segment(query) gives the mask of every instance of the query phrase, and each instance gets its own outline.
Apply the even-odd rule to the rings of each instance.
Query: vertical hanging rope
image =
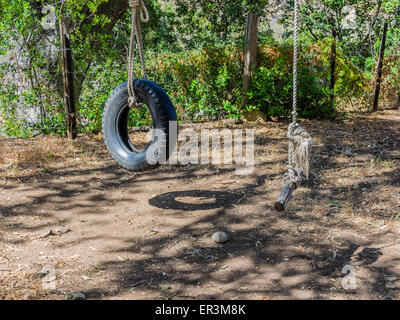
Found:
[[[294,0],[294,46],[293,67],[293,101],[292,122],[293,124],[297,123],[297,97],[298,85],[297,76],[298,54],[298,0]]]
[[[311,137],[305,129],[303,129],[297,121],[298,113],[297,109],[298,75],[298,0],[294,0],[294,45],[293,68],[293,99],[292,122],[289,126],[287,136],[289,140],[288,161],[288,171],[285,176],[285,183],[292,183],[296,185],[296,187],[300,184],[303,177],[309,178],[309,168],[310,148],[313,142]]]
[[[147,75],[146,70],[141,32],[141,27],[140,22],[147,23],[149,20],[149,15],[146,7],[143,0],[129,0],[129,4],[132,9],[132,13],[131,24],[132,24],[128,58],[128,101],[129,107],[135,107],[139,106],[139,103],[136,94],[134,90],[133,80],[135,75],[134,71],[135,47],[135,37],[136,39],[137,48],[139,52],[143,77],[147,80]]]

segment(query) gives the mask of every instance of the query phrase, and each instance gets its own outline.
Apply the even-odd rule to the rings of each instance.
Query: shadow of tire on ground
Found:
[[[165,193],[157,196],[149,200],[149,204],[155,207],[163,209],[169,209],[187,211],[209,210],[229,207],[237,203],[242,199],[243,195],[239,193],[235,193],[222,191],[194,190],[188,190],[186,191],[181,191]]]

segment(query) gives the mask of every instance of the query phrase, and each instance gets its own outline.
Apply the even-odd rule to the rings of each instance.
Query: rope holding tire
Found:
[[[176,142],[170,135],[170,122],[176,122],[177,118],[174,106],[166,92],[157,84],[147,79],[146,70],[140,22],[145,23],[149,21],[149,14],[143,0],[129,0],[129,5],[132,10],[132,27],[129,48],[127,68],[128,74],[128,81],[115,88],[107,100],[103,114],[103,136],[107,149],[114,160],[122,167],[128,170],[136,171],[140,171],[166,161],[172,151],[175,147]],[[151,115],[153,126],[153,135],[151,141],[143,151],[138,150],[130,139],[128,126],[130,109],[141,107],[144,103],[147,107]],[[134,65],[135,55],[135,42],[139,53],[143,76],[143,79],[135,79]]]
[[[140,58],[143,76],[144,79],[147,79],[146,69],[144,55],[143,44],[141,32],[141,26],[140,22],[147,23],[149,20],[149,16],[148,11],[143,1],[144,0],[129,0],[129,4],[132,10],[131,21],[131,33],[129,49],[128,58],[128,90],[129,96],[128,101],[130,107],[136,107],[140,106],[136,95],[133,86],[134,73],[135,45],[135,36]]]

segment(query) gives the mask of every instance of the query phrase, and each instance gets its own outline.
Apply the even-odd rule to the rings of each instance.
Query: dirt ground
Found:
[[[372,115],[363,114],[346,121],[304,121],[304,125],[314,138],[312,176],[307,184],[297,190],[286,212],[277,214],[272,206],[281,189],[287,154],[286,123],[273,122],[238,125],[221,122],[212,126],[239,128],[255,126],[255,171],[251,176],[237,176],[233,165],[216,167],[212,165],[162,166],[157,169],[139,173],[132,173],[119,168],[110,158],[100,136],[90,137],[83,136],[71,143],[64,139],[43,137],[25,140],[0,138],[0,299],[71,299],[73,293],[82,293],[89,299],[400,299],[400,113],[396,110],[386,110]],[[227,232],[231,239],[226,244],[216,244],[210,236],[219,229]],[[347,275],[342,273],[345,266],[354,271]],[[349,289],[346,284],[356,286]]]

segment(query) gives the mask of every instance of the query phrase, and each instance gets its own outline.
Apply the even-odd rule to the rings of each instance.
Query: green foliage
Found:
[[[293,1],[277,2],[262,0],[175,0],[171,1],[145,0],[150,13],[150,22],[142,26],[149,78],[159,83],[170,95],[182,120],[210,120],[226,118],[239,119],[246,110],[259,109],[271,117],[290,117],[292,98],[292,35]],[[354,101],[365,104],[372,90],[383,22],[389,21],[388,46],[384,67],[383,96],[395,100],[400,90],[399,79],[400,25],[399,0],[368,1],[342,0],[303,1],[300,7],[300,35],[301,53],[299,69],[299,109],[301,117],[314,118],[333,118],[335,113],[335,102]],[[60,48],[59,36],[43,30],[40,26],[43,17],[41,10],[44,4],[54,4],[59,19],[61,1],[44,1],[0,0],[0,132],[15,136],[27,136],[41,133],[62,135],[66,132],[61,69],[60,52],[48,51],[49,43],[55,48]],[[92,133],[101,130],[101,118],[105,102],[113,89],[126,80],[126,53],[130,30],[130,14],[127,1],[113,0],[65,0],[63,15],[70,27],[74,62],[74,76],[79,128],[80,132]],[[242,86],[244,38],[247,12],[258,12],[261,16],[259,38],[259,64],[254,71],[255,76],[249,95],[249,106],[242,107]],[[277,42],[268,26],[270,14],[283,9],[284,37]],[[335,92],[329,91],[330,63],[333,34],[336,34],[337,47]],[[129,121],[131,125],[149,125],[151,121],[148,111],[144,107],[132,111]],[[355,9],[356,17],[349,23],[349,5]],[[26,118],[24,114],[37,114],[36,121]],[[139,61],[137,60],[135,73],[140,77]]]
[[[347,97],[361,97],[370,89],[367,85],[368,74],[361,69],[360,69],[347,58],[341,48],[341,44],[337,43],[336,55],[335,90],[335,94],[338,98]],[[325,65],[329,66],[331,59],[331,51],[333,39],[327,37],[318,43],[321,48],[320,57]],[[367,68],[373,68],[373,61],[366,59],[365,63]]]
[[[192,52],[188,51],[175,54],[168,54],[162,55],[149,62],[150,67],[149,75],[169,93],[174,103],[177,107],[181,119],[190,120],[219,119],[228,117],[237,119],[240,115],[241,84],[242,64],[242,55],[241,51],[231,45],[227,47],[211,47],[201,50]]]
[[[249,99],[251,103],[250,109],[257,109],[272,117],[290,117],[292,109],[293,79],[291,56],[288,52],[291,52],[292,48],[275,46],[266,48],[266,53],[269,53],[269,60],[255,72],[255,77],[249,95]],[[302,55],[298,69],[298,111],[300,116],[306,118],[334,118],[334,104],[331,100],[330,96],[331,92],[327,87],[326,81],[319,76],[322,74],[318,68],[319,64],[307,60],[307,55]],[[309,54],[308,58],[316,58]],[[272,55],[276,59],[271,60]]]
[[[186,50],[195,48],[200,49],[211,46],[216,46],[242,43],[246,25],[246,13],[251,12],[256,12],[260,14],[264,14],[269,11],[268,4],[271,2],[267,0],[228,0],[220,1],[210,0],[172,0],[175,12],[175,33],[178,33],[177,38],[182,40],[177,43],[182,49]]]

